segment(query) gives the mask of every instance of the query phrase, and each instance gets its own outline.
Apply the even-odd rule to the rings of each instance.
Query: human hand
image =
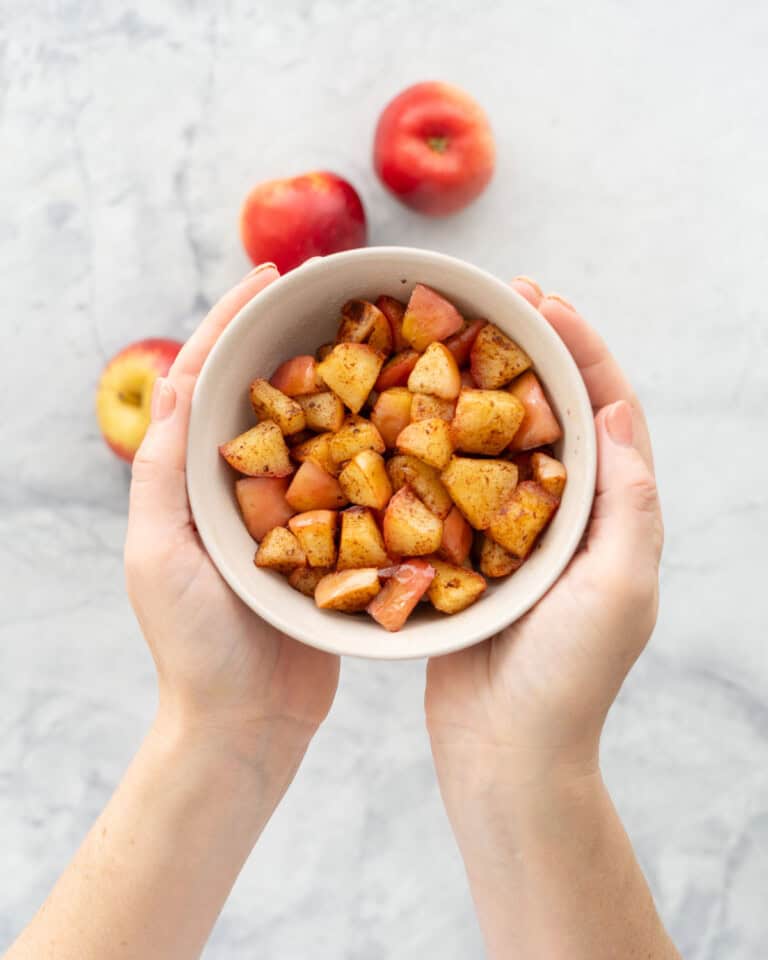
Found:
[[[563,299],[543,296],[535,285],[520,279],[513,286],[540,311],[567,345],[580,369],[592,401],[598,441],[598,470],[596,500],[584,546],[549,593],[523,618],[486,643],[430,661],[427,674],[426,711],[435,760],[449,814],[453,819],[473,791],[490,789],[498,779],[520,783],[556,775],[576,776],[597,770],[599,740],[605,717],[626,675],[650,637],[656,619],[659,563],[664,535],[654,479],[651,446],[644,415],[637,398],[598,334]]]
[[[257,268],[219,301],[180,352],[167,378],[156,381],[152,407],[152,422],[133,463],[129,521],[125,552],[126,577],[130,599],[156,664],[159,682],[158,728],[172,734],[192,729],[197,737],[209,733],[219,746],[249,761],[257,752],[262,761],[279,764],[282,779],[291,776],[313,734],[328,712],[337,687],[339,659],[306,646],[275,630],[244,605],[224,582],[201,543],[194,527],[187,496],[185,474],[187,436],[193,390],[199,371],[219,335],[244,304],[279,276],[270,264]]]

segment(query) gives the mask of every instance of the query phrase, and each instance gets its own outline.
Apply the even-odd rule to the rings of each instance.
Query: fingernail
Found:
[[[536,281],[529,277],[525,275],[519,275],[514,277],[513,281],[519,281],[523,282],[527,284],[536,292],[539,297],[543,296],[543,292],[541,288]]]
[[[626,401],[619,401],[610,407],[605,418],[606,429],[611,440],[616,444],[622,446],[632,446],[634,433],[632,408]]]
[[[272,269],[277,271],[277,268],[275,264],[271,262],[267,262],[259,264],[250,271],[246,275],[242,280],[246,280],[267,269]]]
[[[176,393],[170,381],[165,378],[159,377],[154,382],[151,403],[151,419],[153,423],[167,419],[174,411],[176,400]]]
[[[548,293],[544,299],[554,300],[558,302],[571,312],[576,312],[574,307],[570,302],[560,295],[556,293]]]

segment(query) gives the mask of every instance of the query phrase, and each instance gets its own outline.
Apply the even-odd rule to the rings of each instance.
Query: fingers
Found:
[[[250,274],[216,304],[179,353],[167,377],[156,380],[152,401],[152,421],[133,463],[129,520],[129,530],[138,526],[155,536],[164,535],[189,524],[190,516],[187,498],[185,473],[187,437],[192,397],[198,373],[221,332],[247,302],[280,275],[272,265],[265,265]]]
[[[537,309],[543,296],[542,290],[535,281],[528,277],[520,275],[512,281],[512,287],[530,303]]]
[[[663,541],[663,528],[660,508],[653,473],[635,444],[635,423],[631,406],[625,401],[620,401],[602,409],[596,418],[596,429],[598,444],[598,467],[596,497],[587,548],[590,554],[596,553],[606,574],[639,577],[649,571],[656,578]]]

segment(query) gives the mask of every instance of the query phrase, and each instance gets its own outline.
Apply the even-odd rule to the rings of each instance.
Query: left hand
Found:
[[[159,709],[156,727],[173,733],[188,729],[212,734],[218,744],[247,760],[270,744],[271,757],[282,766],[281,777],[293,773],[309,741],[331,706],[338,682],[339,659],[304,645],[267,625],[231,591],[214,566],[195,531],[187,497],[185,471],[187,435],[192,395],[198,374],[217,338],[243,305],[279,276],[275,268],[268,264],[256,269],[220,300],[180,352],[167,378],[155,384],[152,422],[134,461],[125,560],[129,596],[156,664],[159,681]]]

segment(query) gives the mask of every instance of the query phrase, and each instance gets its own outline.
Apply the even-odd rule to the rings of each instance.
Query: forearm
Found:
[[[670,960],[679,956],[663,927],[629,841],[597,770],[577,776],[567,775],[508,784],[503,777],[491,777],[477,784],[474,795],[447,776],[440,782],[449,799],[449,810],[465,862],[490,960],[545,960],[568,956],[568,960],[607,960],[614,957]]]
[[[152,729],[118,789],[39,913],[9,952],[6,960],[105,960],[138,956],[145,960],[186,960],[198,956],[243,864],[294,773],[302,751],[279,750],[272,731],[262,735],[263,741],[246,762],[225,740],[207,731],[182,729],[175,725]]]

